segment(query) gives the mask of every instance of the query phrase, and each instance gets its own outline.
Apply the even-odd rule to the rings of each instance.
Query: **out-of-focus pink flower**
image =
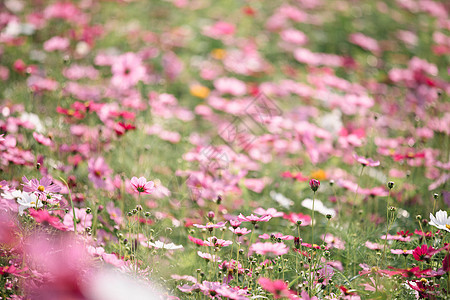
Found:
[[[51,52],[54,51],[62,51],[66,50],[69,46],[70,42],[69,39],[63,37],[55,36],[45,42],[43,46],[45,51]]]
[[[141,58],[134,53],[128,52],[116,58],[113,63],[111,68],[113,75],[111,82],[117,88],[125,90],[135,85],[140,81],[145,79],[146,71],[145,67],[143,66]]]
[[[51,139],[43,135],[36,132],[33,132],[33,136],[36,141],[41,144],[47,146],[53,146],[53,143]]]
[[[266,210],[260,207],[256,209],[255,208],[254,213],[262,216],[267,215],[271,216],[273,218],[277,217],[281,217],[283,216],[283,212],[279,212],[274,208],[269,208]]]
[[[88,176],[89,180],[91,180],[96,188],[106,188],[108,184],[104,181],[108,176],[112,174],[112,171],[106,163],[103,157],[99,157],[97,158],[93,158],[89,159],[88,164],[89,175]]]
[[[294,299],[293,296],[294,298],[294,293],[293,292],[289,290],[288,285],[282,280],[272,280],[268,278],[262,277],[258,279],[258,283],[260,284],[263,289],[269,292],[273,295],[274,299],[286,298],[290,299]],[[295,298],[296,299],[298,299],[298,297]]]
[[[329,233],[325,234],[327,235],[322,235],[321,238],[327,245],[330,248],[334,248],[344,250],[345,248],[345,242],[338,238],[334,236]]]
[[[263,255],[274,256],[279,256],[288,253],[289,249],[284,243],[275,243],[275,244],[268,242],[264,242],[266,243],[256,243],[252,244],[250,248],[250,252],[252,252]]]
[[[153,181],[147,181],[145,177],[139,177],[141,178],[133,177],[131,180],[131,185],[134,191],[138,193],[151,194],[155,188],[155,185]]]
[[[234,96],[241,96],[245,94],[246,94],[247,90],[245,83],[235,78],[229,77],[221,77],[223,78],[216,79],[214,82],[214,86],[218,92],[219,91],[222,94],[230,94]]]
[[[36,210],[32,208],[28,209],[29,213],[35,220],[38,223],[48,224],[57,229],[62,231],[66,231],[67,227],[63,224],[61,222],[59,218],[55,216],[51,215],[50,215],[48,211],[43,209],[41,210]]]
[[[381,50],[381,49],[377,41],[378,40],[376,40],[361,33],[354,33],[350,35],[349,40],[352,43],[357,45],[366,50],[368,50],[374,53],[375,54],[379,54]]]
[[[75,223],[76,221],[77,232],[82,233],[86,228],[91,226],[93,217],[92,214],[87,213],[85,208],[80,209],[78,208],[74,208],[75,210]],[[71,209],[64,217],[64,219],[63,224],[67,227],[69,231],[74,231],[73,215],[73,211]]]
[[[370,158],[366,158],[355,154],[354,155],[355,160],[364,166],[375,167],[380,165],[380,161],[376,161]]]

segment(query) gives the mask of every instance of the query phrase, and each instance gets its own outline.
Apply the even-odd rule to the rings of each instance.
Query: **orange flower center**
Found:
[[[44,186],[40,185],[40,187],[39,185],[37,189],[41,192],[44,192],[45,189]]]

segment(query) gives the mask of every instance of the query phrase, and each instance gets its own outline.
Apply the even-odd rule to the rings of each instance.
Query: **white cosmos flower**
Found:
[[[181,245],[175,245],[174,243],[170,243],[166,244],[160,241],[156,241],[155,243],[151,242],[147,243],[150,245],[156,248],[162,249],[160,248],[171,250],[181,249],[184,247]]]
[[[39,198],[33,193],[31,193],[23,192],[21,196],[17,201],[19,205],[19,215],[22,215],[24,210],[30,208],[39,208],[43,206],[43,204]]]
[[[284,196],[283,194],[279,193],[276,192],[272,190],[270,193],[271,198],[275,201],[280,205],[287,209],[291,207],[294,203],[292,200]]]
[[[316,199],[315,198],[314,207],[314,211],[316,211],[326,216],[327,215],[329,214],[330,215],[335,218],[336,212],[334,209],[325,207],[325,206],[320,200]],[[312,210],[313,206],[313,200],[308,198],[302,201],[302,206],[311,210]]]
[[[17,198],[21,198],[22,196],[22,191],[18,190],[8,190],[10,191],[5,191],[5,192],[1,194],[1,197],[8,200],[13,200]]]
[[[431,212],[430,215],[430,220],[429,224],[438,228],[438,229],[442,229],[447,231],[450,232],[450,219],[448,216],[447,211],[438,210],[440,211],[436,212],[436,217],[433,216]]]

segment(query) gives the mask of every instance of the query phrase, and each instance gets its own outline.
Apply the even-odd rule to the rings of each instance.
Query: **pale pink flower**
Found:
[[[269,234],[265,233],[261,235],[259,235],[259,238],[264,239],[269,239],[273,237],[274,238],[284,240],[293,240],[294,238],[293,236],[289,235],[284,235],[281,233],[275,233]]]
[[[364,166],[375,167],[380,165],[380,161],[376,161],[370,158],[366,158],[355,154],[354,155],[355,160]]]
[[[251,230],[249,230],[246,228],[237,228],[229,227],[230,231],[231,231],[238,236],[242,236],[247,234],[251,232]]]
[[[345,242],[329,233],[325,234],[327,235],[322,235],[321,238],[327,245],[330,248],[334,248],[344,250],[345,248]]]
[[[214,82],[214,86],[216,90],[222,94],[230,94],[234,96],[241,96],[246,94],[247,90],[246,86],[244,82],[235,78],[229,77],[221,77],[223,78],[216,79]]]
[[[80,209],[78,208],[74,208],[75,211],[77,232],[82,233],[86,228],[91,226],[93,217],[92,214],[87,213],[85,208]],[[73,215],[73,211],[71,209],[64,217],[63,225],[67,226],[67,227],[69,231],[74,231]]]
[[[128,52],[116,58],[113,63],[111,68],[113,75],[111,81],[112,85],[120,89],[127,89],[131,87],[136,85],[139,81],[144,80],[146,74],[146,70],[142,63],[141,58],[134,53]]]
[[[268,242],[264,242],[266,243],[255,243],[251,245],[250,250],[252,252],[263,255],[276,256],[284,255],[284,254],[288,253],[289,249],[284,243],[275,243],[275,244]]]
[[[36,141],[41,144],[47,146],[53,146],[53,143],[51,139],[43,135],[36,132],[33,132],[33,136]]]
[[[283,212],[279,212],[274,208],[269,208],[266,210],[260,207],[256,209],[255,208],[254,213],[263,216],[268,215],[272,217],[273,218],[277,217],[281,217],[283,216]]]
[[[49,52],[56,51],[63,51],[67,49],[69,47],[70,43],[69,39],[63,37],[55,36],[45,42],[43,46],[45,51]]]
[[[147,181],[145,177],[139,177],[141,178],[133,177],[131,180],[131,185],[133,189],[136,193],[150,194],[154,191],[155,187],[155,185],[153,181]]]
[[[238,217],[238,221],[245,222],[252,222],[250,223],[255,224],[258,222],[265,222],[269,221],[272,217],[270,215],[266,215],[261,217],[256,216],[252,214],[249,216],[247,216],[247,217],[241,214]]]

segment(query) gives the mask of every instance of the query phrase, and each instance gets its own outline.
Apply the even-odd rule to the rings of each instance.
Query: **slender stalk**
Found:
[[[77,234],[76,219],[75,206],[74,208],[71,192],[68,183],[61,177],[59,177],[63,182],[66,186],[68,190],[69,196],[70,204],[72,208],[73,216],[73,220],[74,230],[75,234]]]

